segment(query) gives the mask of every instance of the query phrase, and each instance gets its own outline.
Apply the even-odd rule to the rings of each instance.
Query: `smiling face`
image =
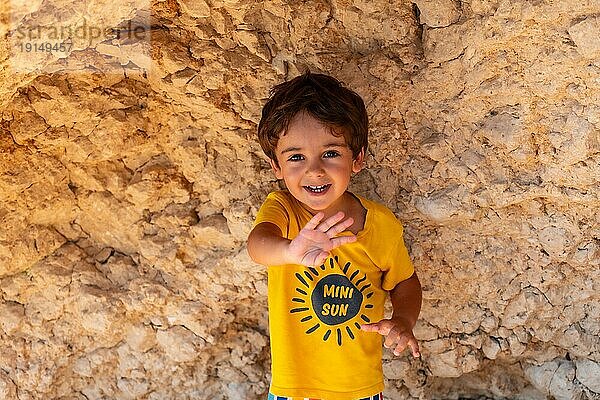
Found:
[[[286,133],[280,136],[275,151],[278,163],[271,159],[271,163],[277,179],[283,179],[290,193],[313,212],[324,211],[327,216],[344,209],[345,200],[344,195],[347,189],[352,172],[358,173],[361,169],[364,157],[364,150],[354,160],[352,153],[343,135],[337,136],[332,134],[330,128],[305,112],[301,112],[294,117],[290,123]]]

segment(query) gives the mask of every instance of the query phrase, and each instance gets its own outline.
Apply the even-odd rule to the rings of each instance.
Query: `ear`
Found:
[[[269,161],[275,175],[277,179],[283,179],[283,176],[281,168],[279,166],[276,161],[270,158]]]
[[[357,156],[353,161],[352,168],[352,172],[357,173],[361,171],[363,169],[364,165],[364,147],[363,147],[360,152]]]

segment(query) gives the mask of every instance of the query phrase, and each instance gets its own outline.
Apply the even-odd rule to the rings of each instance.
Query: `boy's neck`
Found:
[[[326,210],[321,210],[326,214],[322,220],[324,220],[334,215],[340,211],[344,212],[346,217],[352,217],[354,221],[353,225],[348,230],[356,234],[363,229],[366,217],[366,210],[362,205],[362,204],[356,196],[347,190],[340,199],[341,201],[337,202]],[[306,209],[311,215],[315,215],[320,210],[314,210],[309,208],[302,202],[298,201],[304,209]]]
[[[316,215],[318,212],[322,212],[325,214],[323,220],[324,220],[334,215],[340,211],[344,212],[344,214],[348,214],[352,207],[352,201],[354,197],[350,192],[346,191],[337,201],[325,210],[315,210],[309,207],[298,199],[296,199],[300,205],[312,215]]]

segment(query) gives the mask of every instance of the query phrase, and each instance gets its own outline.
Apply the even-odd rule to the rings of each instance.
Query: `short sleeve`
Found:
[[[390,249],[387,259],[382,266],[383,273],[382,288],[387,291],[391,290],[399,283],[411,277],[415,270],[404,242],[402,224],[396,220],[396,226],[394,230],[389,232],[391,241],[392,242],[388,244]]]
[[[290,219],[289,214],[284,204],[282,197],[279,192],[273,192],[268,195],[258,212],[255,220],[253,224],[253,228],[257,225],[263,222],[269,222],[274,224],[279,227],[283,235],[287,237],[287,233]]]

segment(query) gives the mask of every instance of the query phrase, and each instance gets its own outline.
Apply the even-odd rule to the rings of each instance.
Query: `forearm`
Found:
[[[415,272],[410,278],[397,284],[394,289],[390,290],[390,295],[393,308],[393,319],[401,319],[406,321],[412,329],[416,323],[421,309],[422,299],[422,295],[421,284]]]
[[[275,226],[260,224],[253,229],[248,238],[247,247],[250,258],[257,263],[267,266],[276,265],[281,265],[289,263],[286,256],[290,240],[281,236],[279,229]]]

